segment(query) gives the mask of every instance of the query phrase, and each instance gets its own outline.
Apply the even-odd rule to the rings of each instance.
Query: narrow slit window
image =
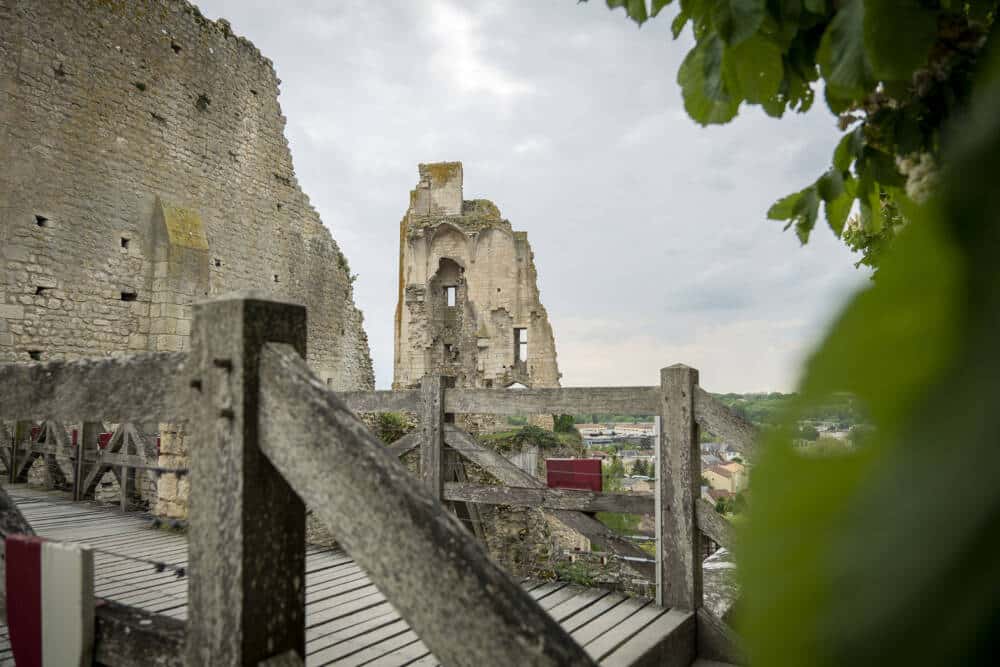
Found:
[[[127,237],[121,237],[120,240],[120,244],[122,249],[128,249],[130,245],[130,239]]]
[[[42,351],[40,350],[29,350],[28,353],[30,359],[34,361],[41,361]]]
[[[445,288],[446,302],[448,307],[456,307],[457,291],[457,286],[446,286]]]
[[[38,227],[49,227],[49,219],[44,216],[36,214],[35,216],[35,222]]]
[[[131,302],[137,300],[137,292],[123,291],[121,294],[121,301]]]
[[[523,362],[527,361],[528,351],[528,343],[527,328],[514,328],[514,346],[515,362]]]

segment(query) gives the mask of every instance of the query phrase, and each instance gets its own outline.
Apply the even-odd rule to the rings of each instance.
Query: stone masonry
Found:
[[[552,330],[545,308],[540,301],[534,258],[525,232],[515,231],[493,203],[487,200],[463,201],[463,170],[460,161],[419,165],[420,182],[411,193],[409,207],[400,224],[399,291],[395,325],[394,389],[418,386],[422,375],[433,372],[452,378],[456,387],[501,388],[517,385],[536,388],[558,387],[560,379]],[[469,419],[466,425],[472,430],[490,430],[482,416]],[[551,428],[551,415],[533,420]]]
[[[233,34],[227,21],[209,21],[183,0],[0,0],[0,325],[0,361],[46,360],[187,348],[192,302],[218,293],[256,288],[308,306],[308,362],[330,387],[340,390],[372,388],[373,374],[361,313],[353,304],[352,281],[347,261],[296,181],[277,97],[279,82],[270,61],[246,40]],[[162,511],[183,515],[186,492],[168,475],[161,477]],[[183,434],[164,426],[163,465],[184,463]]]

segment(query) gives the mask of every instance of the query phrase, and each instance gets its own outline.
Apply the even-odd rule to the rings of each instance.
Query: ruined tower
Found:
[[[419,182],[410,195],[410,205],[400,224],[399,291],[395,325],[394,388],[414,387],[427,372],[452,377],[455,386],[484,388],[520,385],[539,388],[560,386],[554,339],[546,310],[540,301],[533,255],[525,232],[516,232],[489,200],[463,200],[463,170],[460,161],[419,165]]]

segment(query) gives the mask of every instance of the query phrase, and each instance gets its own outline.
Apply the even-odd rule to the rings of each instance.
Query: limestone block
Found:
[[[7,305],[0,305],[0,318],[11,320],[20,320],[24,318],[24,311],[23,306]]]
[[[148,339],[146,335],[140,334],[130,334],[128,340],[128,346],[129,350],[143,350],[147,349]]]

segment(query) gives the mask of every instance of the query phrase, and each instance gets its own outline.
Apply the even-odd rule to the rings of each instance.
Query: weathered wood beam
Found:
[[[100,600],[95,609],[95,631],[94,660],[95,664],[114,666],[121,665],[148,665],[158,667],[184,667],[185,621],[124,605],[108,600]]]
[[[420,447],[423,435],[419,429],[403,436],[394,442],[385,447],[394,456],[400,457],[411,451]]]
[[[196,395],[192,401],[191,480],[189,524],[188,631],[186,665],[252,665],[290,650],[305,658],[305,507],[301,498],[261,450],[265,437],[260,399],[267,381],[261,371],[261,354],[267,342],[288,343],[290,355],[306,355],[306,309],[300,305],[281,303],[253,294],[234,294],[194,305],[191,344],[191,369],[197,380],[189,390]],[[309,433],[314,443],[330,455],[327,438],[318,438],[309,417],[295,426]],[[341,473],[349,476],[355,472],[347,468]],[[338,484],[332,476],[327,483]]]
[[[481,515],[478,505],[465,502],[452,502],[451,505],[457,517],[468,525],[479,540],[485,540],[485,533]],[[445,462],[448,467],[446,477],[447,482],[456,482],[466,485],[469,481],[465,467],[464,460],[452,447],[445,447]]]
[[[740,637],[730,626],[703,607],[697,611],[697,634],[698,656],[702,659],[732,664],[743,665],[747,664],[747,657]]]
[[[0,419],[57,419],[68,422],[102,418],[114,422],[134,421],[153,422],[169,419],[184,420],[188,415],[182,400],[187,379],[185,368],[187,353],[155,353],[41,363],[0,363]]]
[[[426,375],[422,378],[420,391],[421,403],[421,420],[419,428],[422,433],[420,452],[420,474],[424,484],[435,498],[441,499],[443,491],[445,458],[443,454],[444,442],[443,425],[444,421],[443,388],[442,376],[437,375]]]
[[[679,363],[661,370],[659,439],[656,454],[656,493],[661,507],[670,507],[670,511],[657,512],[657,605],[694,611],[703,605],[701,537],[697,529],[695,514],[697,501],[700,495],[700,447],[698,425],[695,419],[694,399],[698,384],[698,371]]]
[[[488,486],[455,482],[445,483],[445,500],[495,505],[504,505],[587,512],[613,512],[643,514],[654,512],[654,500],[652,495],[601,493],[584,490],[517,487],[511,486]]]
[[[751,456],[758,435],[756,428],[750,423],[732,411],[699,386],[694,394],[695,418],[701,427],[727,444]]]
[[[696,504],[696,517],[699,530],[721,546],[731,550],[734,541],[733,536],[733,526],[723,515],[719,514],[709,502],[703,499],[699,499]]]
[[[627,559],[640,559],[630,561],[628,565],[651,580],[654,576],[654,569],[651,563],[644,562],[650,558],[647,553],[619,536],[595,519],[581,512],[564,510],[545,510],[570,529],[582,534],[596,546]],[[467,433],[451,425],[446,425],[445,430],[446,443],[462,455],[485,470],[506,485],[533,488],[544,488],[545,484],[530,474],[522,470],[498,453],[481,445]]]
[[[377,412],[419,412],[421,403],[419,390],[379,390],[375,391],[359,391],[335,392],[338,398],[343,401],[354,413]]]
[[[443,665],[594,665],[584,652],[539,605],[492,562],[483,548],[422,484],[415,484],[407,471],[335,395],[327,390],[296,352],[287,345],[266,345],[261,355],[261,404],[260,440],[263,451],[332,533],[407,621]],[[329,435],[321,441],[314,436],[317,431]],[[386,547],[386,536],[392,536],[390,549]]]
[[[561,414],[574,414],[596,412],[638,416],[655,414],[658,408],[656,387],[609,387],[587,388],[568,388],[524,389],[471,389],[457,388],[445,390],[445,411],[451,413],[481,413],[503,415]]]

